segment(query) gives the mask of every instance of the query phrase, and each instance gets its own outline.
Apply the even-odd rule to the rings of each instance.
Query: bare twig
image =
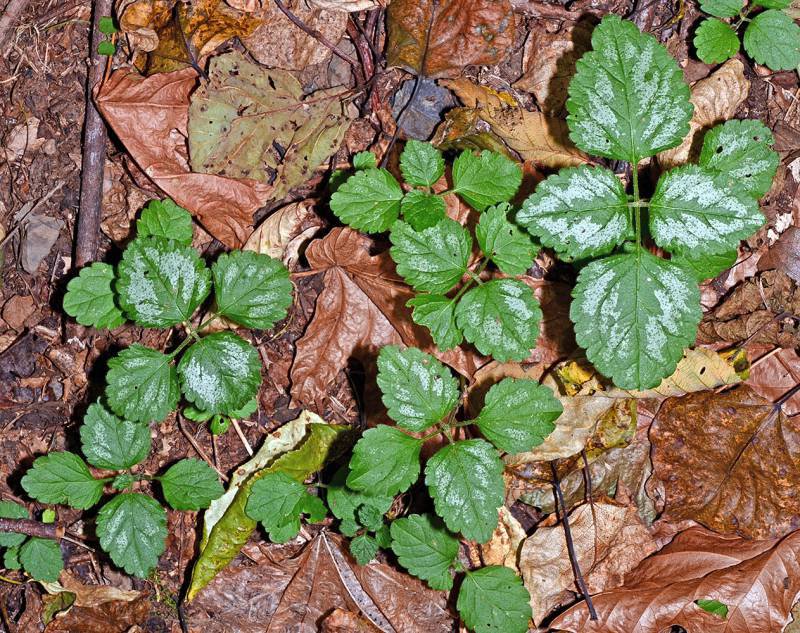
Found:
[[[220,477],[227,483],[229,480],[228,476],[219,470],[206,453],[199,445],[189,432],[187,431],[182,422],[180,413],[177,418],[179,429],[202,459],[217,472]]]
[[[0,53],[4,52],[6,45],[11,34],[16,27],[22,14],[30,2],[30,0],[9,0],[0,18]]]
[[[231,421],[234,428],[242,443],[251,458],[254,454],[252,447],[246,437],[243,433],[239,424],[238,420],[232,419]]]
[[[550,465],[553,478],[553,485],[556,497],[557,507],[559,507],[570,561],[575,581],[586,602],[591,620],[597,620],[597,614],[590,596],[575,553],[574,546],[565,503],[559,479],[555,462],[551,460]]]
[[[358,63],[348,55],[341,51],[322,34],[317,30],[310,27],[301,20],[284,4],[282,0],[274,0],[277,6],[292,23],[309,35],[320,42],[334,54],[355,68],[358,67]]]
[[[41,206],[46,202],[64,185],[64,181],[57,181],[55,185],[41,198],[37,202],[33,204],[29,202],[24,206],[31,205],[21,216],[16,222],[16,224],[13,229],[9,231],[7,235],[0,242],[0,249],[4,246],[8,240],[12,238],[20,228],[27,217],[32,214]]]
[[[103,179],[106,145],[106,129],[104,123],[93,102],[93,90],[102,80],[107,59],[96,51],[102,37],[99,27],[100,18],[111,14],[113,0],[95,0],[91,34],[90,65],[87,78],[80,199],[75,246],[76,265],[79,267],[96,260],[100,234],[101,206],[103,190]]]
[[[22,519],[0,518],[0,532],[11,532],[35,537],[55,540],[64,538],[65,530],[63,526],[53,523],[43,523],[38,521],[27,519]]]

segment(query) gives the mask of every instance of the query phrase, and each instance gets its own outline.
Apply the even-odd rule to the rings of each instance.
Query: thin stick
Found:
[[[231,419],[232,424],[236,432],[249,455],[251,458],[254,454],[252,447],[247,439],[243,433],[237,419]]]
[[[207,454],[191,435],[185,428],[180,415],[178,415],[177,421],[180,430],[198,454],[209,466],[213,468],[226,483],[229,481],[228,476],[221,472],[214,464]]]
[[[22,225],[24,220],[52,197],[64,185],[64,181],[57,181],[47,194],[41,198],[29,209],[24,214],[17,222],[15,226],[0,242],[0,249],[4,246],[9,239],[15,235]]]
[[[30,2],[30,0],[10,0],[6,6],[0,18],[0,53],[4,52],[8,40],[10,35],[16,27],[22,14]]]
[[[559,480],[555,462],[551,460],[550,465],[553,478],[553,484],[556,496],[557,504],[561,509],[561,517],[570,561],[575,581],[586,602],[590,615],[590,620],[598,620],[597,615],[578,562],[576,556],[568,518],[567,514],[567,510]]]
[[[103,80],[106,59],[96,51],[102,36],[99,27],[100,18],[111,14],[112,0],[95,0],[91,34],[90,67],[87,77],[81,181],[80,199],[75,246],[76,265],[80,267],[95,260],[97,256],[100,234],[101,207],[103,190],[103,180],[106,146],[106,129],[103,121],[93,102],[93,88]]]
[[[44,523],[28,519],[20,519],[0,518],[0,532],[11,532],[41,538],[58,540],[64,538],[65,529],[63,526],[53,523]]]
[[[593,492],[590,469],[587,455],[584,447],[581,452],[583,463],[583,473],[585,492],[585,496],[590,505],[593,505]]]
[[[308,26],[299,18],[284,4],[282,0],[274,0],[277,6],[292,23],[309,35],[320,42],[334,54],[355,68],[359,65],[357,62],[347,54],[341,51],[323,35],[319,31]]]

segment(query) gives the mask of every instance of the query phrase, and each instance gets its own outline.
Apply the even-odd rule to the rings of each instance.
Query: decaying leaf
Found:
[[[509,52],[512,45],[515,25],[514,17],[509,0],[393,0],[387,10],[387,63],[391,66],[399,66],[416,74],[431,77],[455,76],[467,65],[492,65],[501,62]]]
[[[569,521],[577,559],[591,595],[621,585],[626,574],[657,549],[655,540],[640,519],[635,507],[601,502],[581,505],[570,514]],[[523,542],[520,554],[520,567],[526,588],[530,592],[534,623],[539,624],[552,609],[571,597],[573,592],[577,592],[562,523],[552,527],[541,527]]]
[[[152,181],[177,203],[191,212],[213,236],[231,248],[239,247],[251,232],[253,212],[262,206],[270,197],[271,187],[251,180],[239,180],[216,175],[191,172],[186,159],[186,142],[189,102],[189,96],[198,81],[194,70],[186,69],[170,73],[160,74],[144,79],[129,70],[115,71],[94,96],[99,110],[137,164]]]
[[[328,61],[332,55],[331,50],[322,44],[320,40],[309,35],[294,25],[290,21],[273,1],[263,2],[263,7],[255,11],[261,23],[252,34],[241,41],[255,60],[271,68],[278,68],[290,70],[303,70],[312,65]],[[285,3],[287,7],[291,11],[310,28],[318,32],[327,40],[336,45],[344,35],[348,18],[346,12],[339,10],[332,10],[317,6],[304,0],[292,0]]]
[[[784,272],[796,282],[800,283],[800,228],[791,225],[758,261],[758,270],[765,270],[776,269]]]
[[[313,211],[314,201],[306,200],[287,205],[277,210],[264,220],[255,230],[247,240],[243,248],[267,255],[274,258],[281,259],[291,270],[296,263],[303,247],[323,225],[322,220]]]
[[[469,128],[476,128],[479,120],[490,127],[490,131],[483,130],[482,134],[494,139],[493,143],[476,139],[479,145],[485,144],[487,149],[497,149],[491,145],[498,143],[508,148],[524,161],[529,161],[545,167],[556,168],[577,165],[590,162],[589,157],[575,147],[569,139],[566,123],[563,119],[546,116],[539,112],[530,112],[523,109],[510,94],[498,92],[463,79],[441,81],[440,83],[453,91],[465,105],[465,109],[457,109],[448,113],[448,120],[438,129],[434,142],[441,145],[453,144],[457,145],[463,136],[476,136],[477,129],[465,129],[461,126],[451,124],[461,118],[471,122]]]
[[[419,630],[421,624],[429,633],[448,633],[454,624],[446,606],[446,593],[430,590],[422,581],[375,561],[363,566],[356,565],[346,552],[347,547],[340,536],[323,530],[308,543],[292,543],[282,546],[263,544],[247,546],[248,559],[241,557],[219,575],[191,605],[188,612],[191,633],[281,633],[292,630],[316,631],[320,621],[335,608],[362,614],[379,631],[398,633]]]
[[[647,633],[670,630],[670,626],[679,626],[690,632],[715,633],[780,633],[790,618],[790,611],[800,592],[800,532],[794,532],[781,540],[754,541],[716,534],[701,528],[691,528],[677,535],[672,542],[656,554],[646,559],[625,577],[625,585],[592,597],[599,620],[591,622],[584,602],[579,603],[550,623],[555,629],[576,633]],[[715,600],[729,607],[725,619],[698,607],[695,600]]]
[[[272,198],[281,198],[292,188],[308,180],[319,165],[337,150],[351,122],[346,104],[342,100],[347,91],[343,88],[321,90],[304,97],[301,84],[288,72],[268,69],[250,62],[239,52],[231,52],[212,59],[209,71],[210,82],[200,86],[191,98],[188,126],[190,162],[195,170],[205,173],[238,178],[250,178],[273,185]]]
[[[692,519],[721,533],[735,533],[752,539],[783,536],[800,525],[800,500],[795,492],[800,483],[800,421],[789,417],[771,403],[754,394],[748,386],[721,394],[703,392],[665,401],[651,427],[652,456],[655,476],[663,487],[665,499],[664,516],[674,519]]]
[[[426,329],[413,323],[406,304],[415,294],[398,276],[387,251],[378,255],[369,255],[371,243],[368,238],[350,229],[335,228],[322,240],[313,241],[306,252],[311,268],[324,273],[324,289],[317,299],[314,317],[296,347],[297,352],[291,372],[293,397],[303,404],[312,405],[324,398],[329,386],[351,357],[368,362],[375,358],[380,347],[390,344],[402,344],[419,347],[431,352],[464,376],[471,377],[476,369],[476,357],[458,348],[442,354],[435,348]]]
[[[800,356],[795,349],[775,349],[765,357],[761,357],[754,365],[749,378],[747,384],[753,391],[771,402],[776,402],[800,382]],[[783,404],[783,411],[788,416],[793,416],[800,412],[800,393],[796,393]]]
[[[525,531],[520,523],[511,513],[506,506],[500,506],[499,511],[499,517],[498,524],[490,540],[481,546],[482,560],[485,565],[504,565],[517,571],[520,546],[526,537]]]
[[[734,58],[726,62],[710,76],[696,82],[692,87],[690,100],[694,107],[694,112],[690,121],[690,132],[679,146],[660,153],[657,157],[660,165],[665,168],[677,166],[698,158],[701,144],[695,141],[696,134],[733,117],[740,106],[748,96],[751,82],[744,77],[744,64],[739,60]]]

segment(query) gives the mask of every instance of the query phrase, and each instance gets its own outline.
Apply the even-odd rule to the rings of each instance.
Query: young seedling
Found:
[[[150,431],[148,425],[116,417],[99,402],[88,407],[80,432],[82,452],[91,466],[110,472],[105,476],[95,477],[80,455],[68,451],[52,452],[35,460],[33,466],[21,480],[21,485],[31,497],[44,504],[64,504],[80,510],[90,509],[98,503],[108,487],[117,492],[99,510],[96,520],[96,530],[101,546],[116,564],[132,575],[144,578],[154,569],[165,547],[167,516],[161,503],[146,493],[130,491],[138,480],[159,481],[164,499],[173,509],[193,511],[205,508],[225,492],[214,470],[204,462],[196,459],[182,459],[158,476],[133,473],[132,468],[147,458],[151,447]],[[55,561],[55,551],[60,562],[60,551],[56,542],[38,543],[46,539],[31,539],[19,548],[19,561],[37,579],[56,581],[61,568]],[[9,540],[17,535],[1,534],[0,545],[14,549],[20,544]],[[34,562],[28,562],[33,555],[25,549],[36,549]]]
[[[737,54],[740,48],[739,30],[746,24],[743,39],[744,49],[752,59],[774,71],[793,70],[800,66],[800,28],[785,11],[790,8],[791,0],[754,0],[745,6],[745,0],[701,0],[700,9],[714,17],[702,20],[695,33],[694,44],[699,58],[706,63],[723,62]]]
[[[531,266],[537,250],[532,240],[509,220],[510,206],[507,202],[516,192],[521,182],[521,169],[501,154],[485,151],[478,155],[466,150],[455,161],[452,168],[453,189],[436,194],[431,187],[443,176],[445,164],[441,153],[430,144],[412,140],[407,143],[401,156],[400,167],[410,191],[404,193],[399,183],[387,170],[374,168],[374,163],[360,154],[354,162],[357,172],[338,187],[329,205],[342,222],[362,231],[377,232],[391,230],[391,256],[397,265],[397,272],[420,294],[409,302],[415,322],[428,328],[435,343],[443,351],[457,346],[465,339],[483,353],[501,361],[526,359],[537,341],[541,309],[530,287],[515,277],[523,274]],[[473,236],[465,227],[445,215],[445,197],[454,194],[479,212],[480,219],[475,229],[475,237],[481,252],[479,258],[473,255]],[[480,275],[490,264],[501,272],[503,277],[485,281]]]
[[[108,16],[100,16],[98,25],[99,31],[106,37],[101,41],[99,42],[97,50],[98,54],[112,58],[116,51],[116,46],[114,42],[114,36],[119,32],[112,17]]]
[[[116,328],[128,319],[143,327],[168,328],[181,325],[188,334],[169,354],[136,343],[110,359],[105,396],[110,409],[120,417],[135,422],[161,421],[176,408],[182,394],[191,406],[188,417],[200,420],[244,417],[250,413],[261,382],[261,362],[257,349],[230,330],[201,336],[214,319],[222,317],[247,328],[268,329],[285,316],[292,299],[292,287],[287,270],[280,261],[251,251],[234,251],[220,256],[210,269],[191,246],[192,228],[191,215],[170,200],[150,202],[137,223],[137,238],[128,245],[116,269],[109,264],[94,263],[69,282],[63,308],[80,323],[87,326]],[[214,304],[210,314],[200,324],[194,325],[193,316],[210,295],[214,288]]]
[[[655,386],[673,372],[685,349],[694,342],[701,311],[697,281],[717,275],[735,261],[737,245],[765,223],[757,201],[769,190],[778,162],[769,130],[758,121],[729,121],[710,130],[704,137],[698,164],[677,167],[662,174],[649,201],[640,195],[638,168],[642,160],[681,143],[688,132],[693,108],[679,66],[653,37],[642,33],[632,24],[612,15],[605,17],[592,34],[592,49],[577,62],[577,72],[570,84],[567,105],[571,140],[586,153],[631,163],[632,169],[632,196],[609,168],[584,166],[564,169],[543,181],[517,214],[516,221],[565,259],[583,264],[573,295],[571,314],[577,341],[596,368],[621,388],[642,390]],[[648,250],[648,237],[672,258],[661,258]]]

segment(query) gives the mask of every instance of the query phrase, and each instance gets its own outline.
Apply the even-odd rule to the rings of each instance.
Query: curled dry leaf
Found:
[[[504,565],[518,572],[518,558],[520,545],[525,540],[526,534],[524,529],[517,519],[513,516],[506,506],[500,506],[499,511],[499,517],[498,524],[490,540],[481,546],[482,558],[484,565]]]
[[[465,105],[466,110],[458,109],[448,114],[450,124],[446,121],[437,132],[435,142],[439,144],[457,144],[460,137],[472,132],[460,125],[452,125],[459,117],[472,122],[470,127],[474,128],[480,120],[492,130],[483,133],[495,139],[494,144],[499,143],[518,155],[524,161],[529,161],[541,166],[555,168],[577,165],[590,162],[589,158],[570,141],[568,129],[564,120],[556,117],[548,117],[539,112],[530,112],[523,109],[510,94],[498,92],[462,79],[439,82],[454,92]],[[488,150],[497,148],[484,141]]]
[[[701,144],[696,141],[696,135],[718,123],[723,122],[733,117],[748,95],[751,82],[744,77],[744,64],[739,60],[734,58],[726,62],[717,70],[709,76],[696,82],[691,89],[691,100],[694,110],[690,123],[690,132],[679,146],[660,153],[657,157],[660,165],[665,168],[677,166],[698,158]]]
[[[399,66],[413,73],[434,78],[458,75],[464,67],[472,65],[491,65],[500,63],[512,48],[515,20],[509,0],[393,0],[387,10],[387,62],[389,66]]]
[[[325,62],[331,58],[332,52],[317,39],[307,34],[293,24],[274,2],[268,1],[256,14],[261,22],[252,34],[241,41],[250,54],[260,63],[272,68],[278,68],[290,70],[303,70],[309,66]],[[347,13],[313,6],[304,0],[292,0],[285,4],[300,20],[333,44],[337,44],[344,35],[348,18]]]
[[[115,601],[130,602],[144,595],[141,591],[125,590],[109,585],[85,585],[71,575],[69,571],[63,571],[60,576],[60,583],[41,582],[41,584],[48,593],[53,594],[69,592],[75,595],[74,605],[80,607],[96,607],[108,602]]]
[[[249,250],[268,255],[273,258],[280,259],[292,270],[300,256],[301,249],[323,226],[323,220],[313,212],[314,203],[311,199],[289,204],[275,211],[262,222],[248,238],[243,248]]]
[[[603,502],[581,505],[571,513],[569,520],[577,561],[584,575],[590,595],[622,584],[624,576],[657,549],[656,542],[639,517],[636,507]],[[525,585],[530,593],[534,622],[538,625],[552,609],[572,597],[572,592],[577,592],[562,523],[552,527],[541,527],[523,542],[520,554],[520,567]]]
[[[302,338],[297,341],[295,360],[291,370],[292,396],[301,403],[314,404],[323,399],[329,386],[351,357],[369,362],[383,345],[396,344],[419,347],[432,353],[466,377],[471,377],[476,370],[477,358],[459,348],[443,353],[435,348],[426,329],[414,324],[406,304],[415,294],[396,274],[394,264],[387,251],[376,256],[369,253],[371,242],[368,238],[350,229],[334,228],[324,239],[314,241],[308,248],[307,257],[312,269],[324,274],[324,288],[317,299],[314,316]]]
[[[781,540],[754,541],[716,534],[701,528],[691,528],[677,535],[673,541],[656,554],[646,559],[634,570],[626,575],[624,586],[592,596],[598,615],[596,623],[591,621],[584,602],[580,602],[550,623],[553,628],[574,633],[647,633],[670,630],[670,626],[679,626],[690,632],[715,633],[780,633],[789,620],[791,607],[800,595],[800,532],[794,532]],[[695,600],[715,600],[727,606],[728,612],[724,618],[704,610],[695,604]]]
[[[665,401],[651,427],[652,457],[655,477],[662,483],[665,499],[664,516],[674,520],[692,519],[718,532],[738,534],[750,538],[762,538],[783,536],[800,525],[800,499],[796,493],[800,480],[800,420],[787,417],[781,409],[757,395],[747,385],[722,394],[703,392]]]
[[[247,546],[247,558],[239,558],[219,574],[191,604],[188,613],[191,633],[281,633],[292,630],[316,631],[318,623],[335,608],[359,613],[380,631],[398,633],[419,630],[420,623],[424,623],[424,631],[432,633],[446,633],[452,630],[453,623],[446,606],[446,593],[431,590],[421,581],[384,564],[373,562],[360,567],[348,556],[342,537],[323,530],[311,541],[280,546],[264,544]],[[299,621],[306,624],[298,628]]]
[[[152,180],[162,190],[177,203],[191,212],[215,238],[232,248],[240,246],[251,232],[253,212],[270,199],[271,187],[251,180],[229,178],[216,175],[191,172],[186,159],[186,141],[190,92],[196,87],[197,74],[191,68],[175,72],[160,74],[144,79],[129,70],[117,70],[100,88],[95,97],[98,109],[137,164]]]

